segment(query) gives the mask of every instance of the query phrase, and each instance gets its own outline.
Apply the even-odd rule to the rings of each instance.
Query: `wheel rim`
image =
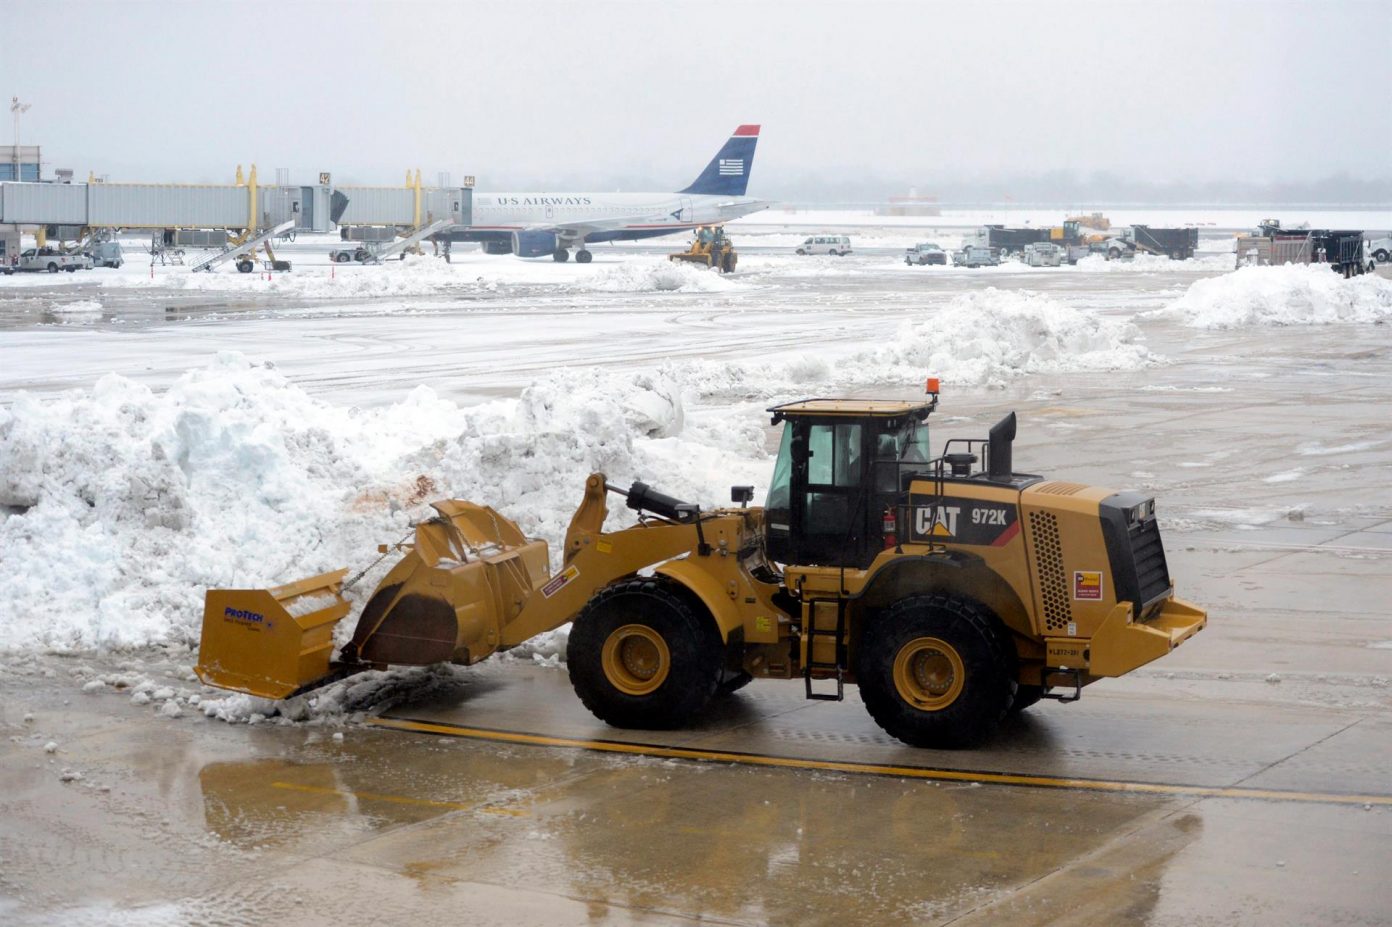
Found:
[[[897,654],[893,670],[894,683],[899,696],[915,708],[926,711],[940,710],[952,704],[961,693],[966,675],[962,660],[956,649],[940,639],[929,637],[920,637],[906,643]]]
[[[635,696],[647,695],[659,688],[667,678],[671,663],[670,652],[665,641],[656,631],[646,625],[630,624],[615,629],[604,642],[601,656],[603,669],[608,682],[625,694]]]

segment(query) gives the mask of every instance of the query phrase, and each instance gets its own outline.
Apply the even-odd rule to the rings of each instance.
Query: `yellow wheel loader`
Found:
[[[722,226],[703,226],[696,229],[695,236],[688,250],[669,254],[669,260],[676,262],[698,263],[715,268],[722,273],[732,273],[737,266],[738,256],[732,242],[726,237]]]
[[[619,727],[666,728],[688,724],[716,697],[757,678],[802,679],[807,698],[840,700],[846,683],[856,683],[868,711],[887,732],[914,746],[961,747],[987,736],[1004,716],[1046,698],[1070,702],[1099,678],[1120,676],[1169,652],[1205,626],[1207,613],[1174,597],[1152,498],[1013,471],[1014,413],[979,439],[949,441],[936,459],[929,454],[927,419],[938,403],[933,380],[925,401],[814,399],[769,409],[783,434],[766,505],[748,508],[752,487],[733,487],[731,507],[705,511],[636,482],[625,491],[592,473],[566,535],[558,571],[552,572],[548,548],[489,507],[453,500],[434,503],[437,516],[417,525],[413,542],[366,602],[350,642],[333,661],[332,627],[350,611],[341,591],[345,570],[265,590],[209,590],[197,674],[208,684],[277,700],[355,672],[394,665],[472,664],[571,621],[567,667],[581,701],[600,719]],[[613,532],[604,529],[609,493],[624,497],[639,523]]]

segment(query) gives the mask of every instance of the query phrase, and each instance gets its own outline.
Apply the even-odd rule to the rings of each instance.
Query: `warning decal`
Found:
[[[1074,572],[1074,590],[1073,599],[1078,600],[1102,600],[1102,571],[1084,570]]]
[[[551,579],[541,588],[542,595],[548,599],[559,591],[579,576],[578,568],[572,565]]]

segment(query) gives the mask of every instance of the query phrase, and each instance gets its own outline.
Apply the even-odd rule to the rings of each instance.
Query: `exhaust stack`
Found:
[[[1011,412],[992,427],[988,433],[989,451],[989,477],[992,481],[1007,482],[1013,478],[1013,441],[1016,435],[1017,418],[1015,413]]]

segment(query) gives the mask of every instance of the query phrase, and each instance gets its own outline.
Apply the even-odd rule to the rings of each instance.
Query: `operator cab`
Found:
[[[1015,417],[1012,413],[992,428],[989,440],[951,441],[940,459],[931,457],[927,419],[937,405],[936,382],[928,401],[813,399],[772,407],[772,424],[785,424],[764,513],[766,555],[775,563],[866,568],[885,547],[886,513],[899,513],[908,500],[908,490],[914,478],[938,480],[971,479],[1016,486],[1039,479],[1011,472],[1011,443],[1015,435]],[[974,467],[985,456],[989,469]],[[966,447],[964,452],[952,453],[952,444]]]
[[[778,563],[864,567],[884,548],[881,521],[885,508],[897,506],[913,475],[931,468],[926,418],[936,405],[936,396],[929,401],[814,399],[772,407],[773,423],[784,422],[782,440],[765,509],[766,555]]]

